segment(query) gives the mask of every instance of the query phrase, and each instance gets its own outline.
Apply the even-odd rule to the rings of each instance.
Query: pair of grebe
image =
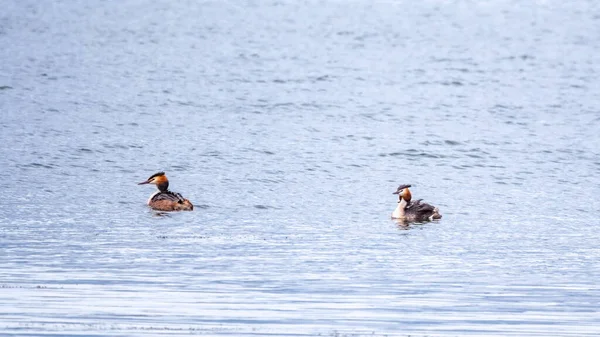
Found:
[[[157,186],[158,190],[149,199],[147,203],[152,209],[160,211],[193,211],[193,204],[187,199],[183,198],[181,194],[174,192],[168,191],[169,182],[164,172],[158,172],[139,184],[153,184]],[[439,219],[442,217],[439,213],[438,208],[426,203],[421,202],[422,198],[416,201],[411,201],[412,196],[409,188],[412,185],[400,185],[394,194],[398,194],[399,198],[398,205],[392,214],[392,218],[404,221],[429,221]]]

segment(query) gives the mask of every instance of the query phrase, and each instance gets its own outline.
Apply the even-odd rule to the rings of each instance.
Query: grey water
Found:
[[[365,0],[247,1],[0,1],[0,336],[156,336],[160,335],[273,336],[600,336],[600,75],[600,8],[595,1],[369,1]],[[135,185],[160,169],[166,171],[172,187],[196,204],[193,212],[161,214],[150,210],[145,204],[154,187]],[[398,199],[391,193],[403,183],[412,184],[413,197],[437,205],[444,217],[439,222],[405,225],[389,219]]]

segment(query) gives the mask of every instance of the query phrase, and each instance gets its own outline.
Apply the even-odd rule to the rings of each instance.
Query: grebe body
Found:
[[[182,197],[180,193],[173,192],[168,190],[169,182],[164,172],[158,172],[150,177],[145,181],[138,184],[138,185],[147,184],[155,184],[159,190],[150,196],[147,203],[152,209],[160,211],[193,211],[193,204],[187,199]]]
[[[391,218],[409,222],[419,222],[436,220],[442,218],[438,208],[432,205],[422,202],[422,198],[416,201],[411,201],[412,196],[409,188],[412,185],[400,185],[394,194],[398,194],[399,198],[398,205],[392,214]]]

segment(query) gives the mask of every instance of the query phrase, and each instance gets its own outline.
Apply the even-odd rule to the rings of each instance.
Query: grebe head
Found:
[[[412,196],[411,195],[411,191],[410,193],[409,187],[411,187],[411,185],[405,184],[399,186],[396,192],[393,192],[393,194],[398,194],[399,196],[399,203],[403,198],[408,204],[410,201]]]
[[[169,183],[167,178],[164,172],[159,172],[155,174],[154,174],[147,179],[146,181],[138,183],[138,185],[147,184],[155,184],[160,191],[167,191]]]

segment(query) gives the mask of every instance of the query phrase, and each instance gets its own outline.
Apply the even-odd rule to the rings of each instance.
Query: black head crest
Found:
[[[404,185],[400,185],[397,189],[397,191],[392,194],[399,194],[402,189],[403,191],[403,189],[411,187],[411,185],[409,184],[402,184]]]
[[[156,177],[160,176],[164,176],[165,174],[165,172],[160,172],[156,173],[149,177],[148,180],[149,180]]]

